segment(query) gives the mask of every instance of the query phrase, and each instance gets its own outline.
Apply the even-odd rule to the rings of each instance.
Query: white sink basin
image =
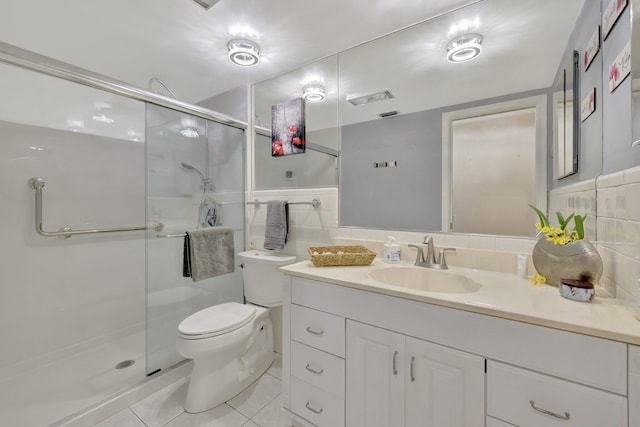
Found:
[[[372,279],[389,285],[396,286],[412,290],[419,290],[432,292],[449,293],[470,293],[478,291],[482,285],[477,282],[464,276],[448,270],[445,271],[420,267],[408,266],[398,266],[385,268],[371,271],[369,274]]]

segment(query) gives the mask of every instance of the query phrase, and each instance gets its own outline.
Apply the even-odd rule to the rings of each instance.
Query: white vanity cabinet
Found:
[[[438,427],[442,426],[459,427],[475,427],[484,417],[484,359],[479,357],[376,327],[349,320],[347,324],[346,426],[384,427],[394,426]]]
[[[629,385],[628,398],[630,403],[629,408],[629,427],[635,427],[640,426],[640,347],[638,346],[629,345]]]
[[[640,398],[640,348],[623,343],[428,303],[310,279],[285,275],[283,382],[283,406],[301,420],[320,427],[440,427],[445,426],[488,427],[640,427],[637,405]]]

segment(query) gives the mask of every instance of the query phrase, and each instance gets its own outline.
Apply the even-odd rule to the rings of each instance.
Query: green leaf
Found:
[[[584,222],[587,216],[587,215],[582,216],[578,215],[574,217],[575,226],[574,230],[577,234],[579,239],[583,239],[584,237]]]
[[[534,206],[533,205],[529,205],[536,213],[538,215],[540,224],[544,227],[545,226],[549,226],[549,221],[547,217],[544,213]]]
[[[575,214],[573,213],[568,217],[566,218],[564,224],[561,228],[564,230],[566,227],[571,221],[574,218]]]
[[[563,216],[560,212],[556,212],[556,214],[558,221],[559,227],[563,230],[565,229],[566,225],[566,223]]]

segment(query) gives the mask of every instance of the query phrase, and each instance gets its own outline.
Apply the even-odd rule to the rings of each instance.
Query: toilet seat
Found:
[[[241,328],[251,322],[256,317],[256,306],[241,304],[234,302],[216,305],[199,311],[184,319],[179,325],[178,328],[179,335],[184,339],[202,339],[225,334]]]

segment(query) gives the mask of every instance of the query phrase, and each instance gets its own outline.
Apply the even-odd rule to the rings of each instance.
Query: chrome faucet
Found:
[[[448,251],[455,251],[455,248],[444,248],[440,250],[437,263],[435,257],[435,252],[433,240],[432,236],[425,236],[422,244],[427,246],[426,255],[422,246],[410,244],[407,246],[417,248],[417,256],[414,265],[426,268],[441,269],[448,269],[444,254]]]

